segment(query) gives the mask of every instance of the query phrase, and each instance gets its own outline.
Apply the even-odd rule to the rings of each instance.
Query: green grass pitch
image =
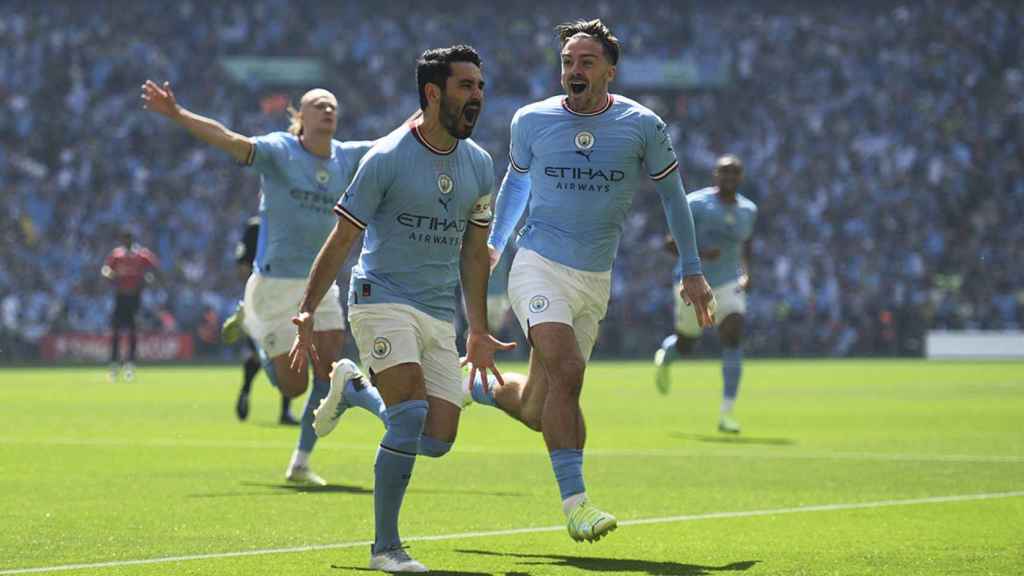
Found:
[[[576,544],[566,536],[557,490],[541,437],[489,407],[473,406],[464,411],[459,441],[446,459],[419,458],[401,518],[402,535],[411,541],[411,554],[439,574],[528,576],[595,573],[633,575],[1024,575],[1024,364],[905,361],[748,361],[737,411],[744,433],[733,438],[715,432],[720,379],[717,361],[674,364],[671,395],[656,394],[651,363],[603,362],[589,366],[583,398],[589,433],[585,463],[588,492],[596,504],[619,516],[620,528],[597,544]],[[133,383],[107,383],[103,369],[0,370],[0,575],[31,573],[90,575],[322,575],[365,574],[372,529],[372,464],[383,426],[365,412],[349,411],[336,432],[319,442],[311,464],[332,484],[324,489],[300,489],[284,484],[283,475],[298,432],[275,424],[278,399],[261,374],[255,386],[251,420],[239,424],[232,414],[240,367],[142,367]]]

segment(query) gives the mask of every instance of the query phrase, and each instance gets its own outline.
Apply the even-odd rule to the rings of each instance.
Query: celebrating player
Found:
[[[141,89],[145,108],[171,119],[199,139],[229,153],[235,160],[257,169],[261,176],[260,235],[253,273],[247,281],[244,302],[246,331],[257,341],[268,361],[263,365],[267,376],[287,397],[303,395],[308,385],[308,370],[291,368],[288,355],[292,334],[291,316],[300,299],[312,262],[335,221],[330,208],[349,183],[359,161],[373,142],[339,142],[333,138],[337,128],[338,103],[334,95],[325,89],[312,89],[302,97],[299,110],[291,110],[291,124],[287,132],[274,132],[260,137],[247,137],[230,130],[214,120],[192,113],[177,103],[169,82],[160,86],[148,79]],[[339,357],[344,343],[344,320],[337,286],[332,278],[323,292],[317,315],[317,331],[312,336],[321,355],[313,362],[313,385],[302,416],[299,440],[286,472],[287,481],[323,485],[327,483],[309,468],[308,461],[317,439],[313,426],[313,412],[330,389],[331,362]],[[348,388],[346,403],[362,406],[383,419],[383,406],[376,390],[355,379]]]
[[[751,251],[751,237],[757,214],[757,206],[737,191],[743,177],[743,165],[735,155],[724,155],[718,159],[714,172],[714,186],[693,193],[688,196],[695,225],[700,257],[717,302],[718,335],[722,346],[722,364],[723,390],[718,429],[727,433],[740,433],[740,426],[733,416],[733,408],[738,394],[742,365],[741,344],[746,306],[745,295],[750,285],[748,264]],[[666,395],[671,385],[669,367],[674,358],[691,352],[702,331],[692,310],[676,298],[676,333],[665,338],[655,355],[657,390]],[[667,239],[667,247],[674,252],[675,243]]]
[[[351,184],[336,206],[338,221],[316,260],[296,321],[298,332],[292,352],[293,362],[301,367],[308,354],[316,359],[318,345],[313,338],[317,306],[359,234],[366,231],[358,264],[353,267],[349,295],[349,318],[364,364],[386,402],[388,427],[376,455],[374,488],[375,536],[369,568],[386,571],[423,572],[426,568],[407,554],[399,539],[398,516],[417,454],[438,458],[450,451],[456,436],[464,393],[455,336],[455,289],[460,277],[469,323],[466,360],[471,374],[491,372],[501,381],[492,359],[495,350],[515,347],[495,340],[487,331],[486,292],[488,269],[487,235],[489,230],[494,176],[492,158],[469,138],[483,107],[483,83],[479,55],[469,46],[424,51],[415,69],[423,118],[381,140],[365,155]],[[317,412],[317,429],[323,436],[332,430],[336,421],[340,382],[338,367],[351,374],[356,367],[339,364],[328,396]]]
[[[134,244],[131,232],[126,230],[121,234],[121,245],[112,250],[105,260],[100,274],[115,284],[115,303],[111,322],[112,332],[110,368],[110,381],[116,380],[120,359],[120,339],[122,329],[128,329],[129,345],[128,359],[120,364],[124,379],[129,381],[133,379],[137,340],[136,327],[136,318],[141,302],[141,295],[146,282],[150,280],[159,264],[155,255],[145,247]]]
[[[586,496],[582,467],[586,430],[579,402],[585,368],[608,305],[612,264],[622,232],[623,222],[644,171],[655,182],[672,233],[680,245],[682,274],[680,296],[693,304],[701,326],[712,324],[713,295],[701,273],[691,216],[677,171],[677,162],[665,124],[656,114],[632,100],[607,92],[619,58],[619,41],[600,20],[570,22],[556,27],[561,45],[561,85],[566,93],[522,107],[511,120],[510,165],[496,201],[496,222],[489,240],[492,263],[498,259],[528,203],[529,211],[509,277],[509,294],[513,309],[532,346],[528,379],[503,388],[481,380],[472,382],[473,398],[479,402],[497,406],[534,429],[542,430],[560,491],[569,534],[576,541],[596,541],[617,526],[615,517],[592,506]]]

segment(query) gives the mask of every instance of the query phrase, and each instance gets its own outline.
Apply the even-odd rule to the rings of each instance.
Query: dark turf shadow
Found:
[[[462,571],[454,571],[430,569],[429,574],[436,576],[494,576],[494,573],[488,572]],[[364,567],[348,566],[336,565],[332,564],[331,569],[350,571],[380,573],[380,571],[374,570]],[[530,573],[514,573],[508,572],[504,576],[530,576]]]
[[[321,493],[342,493],[362,495],[372,495],[373,489],[355,485],[331,484],[324,486],[314,486],[290,484],[265,483],[253,482],[240,482],[242,486],[265,489],[257,491],[241,491],[217,493],[191,494],[188,498],[216,498],[239,497],[266,496],[286,495],[294,493],[314,494]]]
[[[757,437],[738,435],[729,435],[723,434],[713,435],[697,434],[678,432],[672,432],[670,437],[701,442],[712,443],[738,445],[760,445],[789,446],[796,445],[797,441],[789,438]]]
[[[597,572],[623,574],[645,574],[653,576],[705,576],[717,573],[738,572],[746,571],[761,562],[757,560],[740,561],[718,566],[713,566],[619,558],[605,558],[544,554],[500,553],[480,550],[455,550],[461,553],[521,559],[516,563],[524,565],[571,567],[588,572]]]

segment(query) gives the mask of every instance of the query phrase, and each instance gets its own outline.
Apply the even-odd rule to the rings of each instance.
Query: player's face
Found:
[[[735,163],[721,163],[717,165],[714,174],[715,183],[719,190],[729,194],[734,194],[742,182],[743,176],[743,171],[741,166]]]
[[[337,110],[338,106],[337,101],[333,94],[325,90],[318,89],[306,94],[303,98],[300,109],[304,131],[313,132],[333,137],[337,127]]]
[[[445,88],[441,93],[439,116],[440,122],[451,135],[458,139],[464,139],[470,137],[482,110],[484,82],[480,68],[470,62],[458,62],[451,65],[452,73],[447,79]]]
[[[563,46],[561,54],[561,85],[567,95],[571,109],[578,111],[588,111],[604,105],[607,98],[608,86],[615,74],[615,67],[607,60],[601,42],[586,36],[574,36]]]

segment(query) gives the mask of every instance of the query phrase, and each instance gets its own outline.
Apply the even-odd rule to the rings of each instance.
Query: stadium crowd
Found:
[[[32,0],[13,0],[0,15],[0,254],[0,360],[30,359],[40,338],[51,331],[105,331],[108,327],[113,295],[98,269],[125,226],[161,258],[160,280],[144,294],[142,324],[153,329],[191,331],[215,350],[216,326],[241,294],[231,249],[258,203],[258,177],[140,110],[139,86],[145,79],[170,80],[181,103],[247,135],[285,129],[284,99],[295,100],[308,86],[277,87],[238,82],[225,71],[222,56],[314,57],[325,65],[324,85],[341,101],[339,137],[367,140],[383,134],[415,110],[414,59],[424,48],[466,42],[481,51],[488,88],[484,112],[475,136],[504,172],[509,121],[517,106],[559,92],[554,24],[577,17],[603,17],[623,42],[623,68],[640,56],[720,55],[729,72],[725,84],[672,91],[611,86],[659,112],[670,125],[687,191],[707,186],[716,155],[732,151],[745,161],[746,182],[740,191],[759,204],[748,315],[747,353],[777,355],[917,354],[925,331],[934,328],[1013,329],[1024,321],[1024,39],[1024,10],[1014,2],[863,2],[840,5],[805,2],[605,2],[512,3],[305,2],[258,0],[242,3],[74,2],[57,11]],[[660,248],[666,224],[652,186],[637,193],[617,260],[612,299],[597,355],[647,355],[671,325],[671,257]]]

